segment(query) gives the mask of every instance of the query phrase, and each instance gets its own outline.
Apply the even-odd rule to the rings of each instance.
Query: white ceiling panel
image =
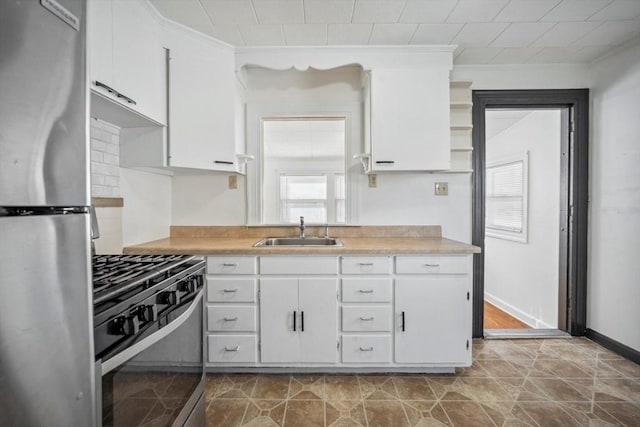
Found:
[[[457,0],[408,0],[402,13],[399,20],[402,23],[443,23],[457,4]]]
[[[285,24],[283,27],[285,38],[286,45],[327,45],[327,24]]]
[[[352,22],[355,23],[396,23],[398,20],[405,4],[405,0],[356,0]]]
[[[525,62],[530,63],[560,63],[567,62],[567,58],[569,54],[576,50],[572,48],[562,47],[546,47],[541,49],[538,53],[534,55]]]
[[[640,34],[640,23],[637,21],[607,21],[572,44],[576,46],[617,46]]]
[[[554,24],[550,23],[513,23],[492,42],[490,46],[499,47],[525,47],[529,45],[553,27]]]
[[[275,24],[304,23],[304,15],[303,4],[301,0],[254,0],[253,4],[258,20],[259,24]]]
[[[237,26],[234,24],[225,24],[223,25],[219,25],[203,27],[202,28],[194,27],[195,30],[199,31],[217,39],[225,42],[235,46],[244,46],[245,43],[239,31]]]
[[[305,22],[308,23],[350,23],[352,19],[355,1],[356,0],[304,0]]]
[[[285,44],[283,31],[281,25],[238,25],[238,28],[247,46],[282,46]]]
[[[466,47],[479,46],[477,47],[488,46],[501,33],[510,25],[506,23],[468,23],[463,27],[453,40],[451,44],[457,44]]]
[[[609,4],[612,0],[564,0],[540,20],[548,22],[581,21],[586,20]]]
[[[455,63],[458,64],[486,64],[491,62],[493,58],[497,56],[504,48],[488,47],[477,48],[471,47],[473,48],[465,48],[461,52],[456,58]]]
[[[560,0],[513,0],[506,5],[494,19],[495,22],[536,22],[562,1]]]
[[[369,39],[374,24],[328,24],[328,44],[333,45],[365,45],[369,43]]]
[[[257,23],[256,17],[251,4],[250,0],[200,0],[201,3],[212,21],[214,25],[223,24],[250,24]]]
[[[533,42],[532,46],[557,47],[565,47],[570,45],[578,39],[597,28],[602,23],[598,22],[562,22],[557,24],[540,38]]]
[[[197,0],[152,0],[151,3],[158,11],[161,14],[167,18],[179,23],[189,26],[206,27],[212,25],[201,3]]]
[[[528,59],[532,57],[542,49],[538,47],[526,47],[524,48],[506,48],[504,49],[494,57],[492,58],[491,63],[494,64],[520,64],[525,63]]]
[[[417,28],[417,24],[374,24],[370,39],[368,44],[375,45],[387,45],[408,44]]]
[[[508,0],[460,0],[449,16],[446,21],[452,23],[481,22],[489,22],[493,20],[505,6],[508,2]]]
[[[411,40],[411,44],[450,44],[453,38],[456,36],[463,26],[463,24],[449,24],[445,23],[443,24],[420,24],[416,32]]]
[[[640,17],[640,0],[614,0],[614,1],[588,19],[591,21],[626,20],[632,19],[636,19]]]

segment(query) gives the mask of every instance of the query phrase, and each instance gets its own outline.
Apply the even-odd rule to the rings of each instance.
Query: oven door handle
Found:
[[[184,323],[185,323],[202,302],[203,292],[201,289],[190,303],[189,308],[170,323],[149,336],[136,343],[110,358],[102,363],[102,367],[101,371],[103,376],[142,352],[167,336],[180,327]]]

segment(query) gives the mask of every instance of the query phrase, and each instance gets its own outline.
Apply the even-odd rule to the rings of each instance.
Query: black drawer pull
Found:
[[[216,164],[220,164],[233,165],[234,163],[235,162],[229,161],[224,161],[218,160],[214,160],[215,165]]]
[[[387,160],[383,161],[377,161],[374,163],[379,164],[393,164],[396,162],[391,160],[390,160]]]
[[[127,102],[128,103],[133,105],[137,105],[137,103],[132,99],[122,94],[118,93],[117,92],[117,97],[120,98],[121,98]]]
[[[97,80],[94,82],[95,86],[100,87],[105,89],[109,92],[117,95],[119,93],[109,86]]]
[[[293,311],[293,330],[295,333],[296,329],[296,311]]]
[[[402,311],[402,330],[404,333],[405,329],[405,313],[406,312]]]

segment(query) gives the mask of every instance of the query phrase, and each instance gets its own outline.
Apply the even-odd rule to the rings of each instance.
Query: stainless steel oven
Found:
[[[139,426],[201,426],[205,424],[204,391],[203,308],[204,262],[193,257],[128,257],[126,266],[116,264],[125,257],[119,257],[116,263],[114,256],[96,271],[96,260],[99,256],[94,259],[94,289],[103,289],[94,294],[97,309],[94,335],[97,355],[96,371],[98,424],[104,427]],[[105,296],[105,290],[119,287],[128,289],[119,296]],[[111,277],[110,285],[104,288],[99,287],[101,278]],[[136,263],[142,274],[132,272],[131,263]],[[132,277],[144,278],[133,285]],[[113,266],[110,275],[104,266]]]

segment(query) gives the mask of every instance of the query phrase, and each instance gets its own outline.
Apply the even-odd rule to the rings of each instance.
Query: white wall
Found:
[[[640,41],[625,50],[594,64],[595,83],[592,92],[592,113],[591,126],[589,234],[587,326],[640,352],[640,263],[638,259],[640,249]]]
[[[120,191],[124,200],[123,215],[123,245],[126,246],[167,237],[169,233],[169,227],[171,223],[171,200],[172,196],[171,183],[171,177],[166,175],[125,168],[120,168]]]
[[[528,241],[524,243],[487,236],[485,240],[485,299],[524,322],[535,328],[557,328],[558,320],[559,214],[560,182],[560,139],[561,135],[560,110],[536,110],[486,142],[486,158],[487,164],[505,157],[520,156],[529,151],[528,186]],[[489,112],[486,121],[492,120]]]
[[[246,180],[244,176],[238,176],[238,189],[228,189],[228,175],[209,175],[179,176],[173,176],[171,189],[172,195],[172,225],[242,225],[246,223]]]
[[[465,65],[455,66],[451,74],[451,80],[469,80],[473,81],[472,90],[484,90],[491,89],[495,90],[516,89],[558,89],[587,88],[592,86],[592,74],[588,65],[584,64],[528,64],[523,65]]]

